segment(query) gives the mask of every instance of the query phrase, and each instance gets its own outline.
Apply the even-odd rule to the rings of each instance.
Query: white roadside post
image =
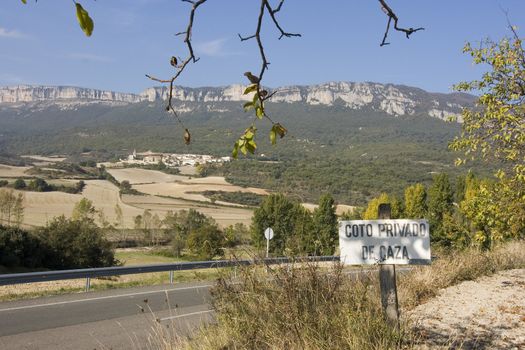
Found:
[[[269,227],[265,229],[264,234],[267,241],[266,254],[267,259],[269,256],[269,243],[270,241],[273,237],[274,236],[274,232],[272,228]]]
[[[379,209],[379,220],[363,220],[341,221],[339,228],[340,260],[346,265],[379,265],[379,272],[381,291],[381,301],[386,319],[393,325],[399,327],[399,317],[395,269],[395,265],[427,265],[431,263],[429,225],[427,220],[421,219],[416,220],[406,219],[390,219],[390,205],[380,204]]]

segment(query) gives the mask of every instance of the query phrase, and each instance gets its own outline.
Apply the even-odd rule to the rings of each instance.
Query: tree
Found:
[[[465,194],[465,198],[460,204],[460,210],[462,214],[467,219],[472,236],[471,241],[482,248],[488,249],[492,248],[494,244],[508,239],[525,238],[525,209],[522,201],[518,200],[514,197],[514,192],[509,184],[502,184],[497,181],[481,180],[473,179],[467,183],[467,188]],[[513,193],[508,193],[504,191],[510,191]]]
[[[443,234],[442,229],[442,223],[444,215],[452,213],[453,194],[448,175],[445,173],[441,173],[433,176],[433,182],[428,191],[428,213],[431,232],[438,241]]]
[[[289,199],[283,194],[271,194],[264,199],[259,208],[255,209],[252,219],[251,230],[253,243],[260,247],[264,246],[266,242],[264,235],[264,230],[269,227],[273,229],[274,235],[270,245],[270,251],[279,255],[283,253],[288,241],[295,231],[297,209],[300,204]]]
[[[231,248],[237,245],[247,243],[246,237],[249,236],[249,231],[247,227],[242,223],[237,223],[234,225],[230,225],[224,229],[224,233],[225,241],[226,246]]]
[[[525,230],[525,209],[523,205],[525,198],[525,121],[525,53],[522,43],[517,34],[515,27],[511,27],[513,38],[505,38],[498,42],[487,40],[478,48],[474,48],[468,43],[463,51],[471,55],[475,64],[485,65],[487,69],[480,80],[459,83],[455,88],[459,91],[474,91],[480,94],[475,107],[464,109],[461,116],[463,120],[462,133],[449,146],[454,150],[464,152],[466,158],[457,160],[457,164],[462,164],[469,160],[480,159],[499,165],[495,175],[499,181],[472,181],[466,188],[464,198],[460,205],[461,212],[469,221],[474,234],[473,241],[485,248],[491,248],[494,243],[505,239],[523,237]]]
[[[390,196],[385,193],[381,193],[379,196],[373,199],[369,202],[367,207],[363,215],[363,219],[367,220],[378,219],[378,209],[380,204],[391,204],[391,217],[394,219],[402,217],[402,205],[400,201],[394,196]]]
[[[178,257],[182,256],[182,252],[186,245],[186,237],[183,237],[183,235],[180,222],[179,223],[178,215],[172,211],[168,211],[162,221],[163,226],[166,228],[167,233],[170,237],[174,255]]]
[[[137,229],[141,229],[142,225],[142,215],[138,215],[134,217],[134,228]]]
[[[120,184],[120,188],[123,193],[129,192],[132,188],[132,187],[129,181],[127,180],[123,180]]]
[[[75,193],[81,193],[85,187],[86,184],[85,183],[83,180],[81,180],[77,182],[75,186]]]
[[[86,198],[82,198],[79,202],[76,203],[72,213],[72,219],[79,221],[94,221],[94,217],[96,210],[93,205],[92,201]]]
[[[289,256],[311,254],[318,255],[322,246],[322,242],[315,228],[312,213],[299,203],[295,203],[295,207],[293,213],[293,232],[287,237],[285,245],[285,254]]]
[[[151,244],[152,242],[152,217],[151,210],[149,209],[145,209],[141,217],[142,226],[141,228],[143,232],[143,239],[147,244]]]
[[[124,224],[123,213],[121,206],[117,203],[115,206],[114,210],[115,212],[115,220],[114,225],[115,227],[124,228]]]
[[[405,209],[404,213],[406,218],[415,219],[420,219],[424,218],[427,214],[427,203],[426,205],[427,196],[426,189],[424,185],[420,184],[415,184],[415,185],[407,187],[404,192],[405,196]]]
[[[338,243],[338,222],[335,210],[335,203],[333,197],[329,194],[325,194],[320,197],[319,203],[319,207],[314,210],[313,217],[313,221],[316,234],[317,233],[320,244],[318,251],[316,248],[316,254],[325,255],[331,255],[333,254]]]
[[[0,225],[0,265],[8,267],[25,267],[30,268],[45,267],[47,251],[44,242],[41,241],[31,233],[16,227],[7,227]]]
[[[17,197],[16,197],[11,189],[10,191],[4,190],[0,190],[0,217],[1,221],[5,221],[7,224],[7,226],[10,226],[16,201],[17,201]]]
[[[216,226],[215,220],[193,209],[188,210],[182,210],[176,213],[169,210],[162,221],[162,224],[166,229],[168,236],[170,236],[173,249],[174,255],[178,257],[182,256],[182,252],[187,246],[189,236],[192,232],[197,231],[206,226]]]
[[[225,243],[224,237],[221,231],[216,224],[207,223],[194,229],[188,234],[188,247],[193,254],[200,260],[210,260],[217,255],[222,256]]]
[[[14,188],[18,190],[21,190],[26,188],[27,187],[26,183],[23,179],[19,178],[17,178],[14,183]]]
[[[31,181],[28,186],[28,189],[32,191],[42,192],[46,192],[51,190],[52,189],[50,185],[44,180],[40,178],[36,178]]]
[[[23,221],[24,217],[24,206],[23,202],[25,197],[23,193],[18,193],[16,197],[16,199],[14,203],[12,212],[14,220],[16,227],[20,227]]]
[[[155,213],[151,218],[151,222],[152,238],[153,244],[157,245],[159,242],[158,243],[159,236],[162,226],[162,222],[159,216]]]
[[[506,38],[497,43],[486,40],[480,48],[474,48],[468,43],[463,51],[471,55],[475,64],[487,65],[488,70],[480,80],[469,82],[462,82],[456,85],[455,89],[459,91],[481,93],[474,108],[464,108],[462,114],[462,133],[449,146],[454,150],[463,151],[469,159],[480,158],[489,161],[498,160],[503,166],[498,169],[497,174],[498,178],[507,178],[513,182],[517,182],[525,191],[525,130],[523,126],[525,122],[525,107],[523,103],[525,99],[525,54],[521,39],[518,38],[514,27],[510,27],[515,35],[513,39]],[[463,163],[467,159],[458,159],[457,164]]]
[[[116,262],[110,242],[105,239],[102,231],[96,225],[93,220],[77,219],[68,219],[62,216],[53,219],[44,227],[37,230],[36,234],[46,245],[49,252],[49,256],[46,260],[46,265],[50,268],[56,268],[60,269],[69,268],[90,268],[108,266],[113,266]]]
[[[105,230],[108,230],[112,228],[112,226],[110,222],[109,222],[105,213],[103,210],[96,210],[98,222],[99,222],[99,227],[100,227]]]

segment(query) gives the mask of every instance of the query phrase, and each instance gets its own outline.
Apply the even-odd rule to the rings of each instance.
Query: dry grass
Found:
[[[84,197],[92,201],[96,209],[103,211],[110,222],[115,221],[115,207],[118,203],[123,210],[125,227],[133,227],[133,217],[137,215],[142,214],[143,210],[126,204],[122,202],[119,196],[119,189],[107,180],[85,180],[86,186],[82,194],[71,194],[60,192],[36,192],[24,191],[24,224],[30,226],[40,226],[44,225],[55,216],[65,215],[66,217],[70,216],[76,203]]]
[[[0,177],[9,178],[27,177],[26,171],[30,169],[32,167],[19,167],[0,164]]]
[[[177,343],[163,349],[172,349],[182,347],[191,349],[390,349],[402,347],[405,341],[402,333],[389,326],[383,319],[375,274],[371,276],[365,274],[358,279],[349,277],[343,273],[343,266],[335,263],[328,271],[315,263],[304,264],[272,268],[269,273],[260,268],[245,268],[240,270],[239,278],[223,277],[212,291],[214,299],[213,305],[216,310],[218,323],[207,327],[191,340],[183,344]]]
[[[269,194],[264,190],[256,188],[246,188],[229,184],[219,184],[215,182],[205,183],[207,182],[200,182],[196,183],[184,181],[186,182],[168,183],[154,183],[138,185],[133,185],[134,188],[143,193],[154,195],[161,195],[179,198],[183,198],[187,200],[212,202],[211,200],[199,192],[209,191],[242,192],[253,193],[263,195]]]
[[[159,349],[312,349],[405,349],[424,346],[418,336],[413,332],[408,320],[402,321],[401,330],[397,331],[384,321],[381,308],[377,282],[377,272],[365,273],[358,279],[348,277],[342,273],[342,265],[336,264],[328,271],[319,265],[310,263],[272,269],[268,275],[262,268],[242,268],[238,280],[227,276],[221,278],[213,292],[217,324],[207,326],[189,341],[167,340],[159,341]],[[400,302],[404,309],[411,308],[436,295],[440,289],[503,270],[525,267],[525,242],[511,242],[497,247],[488,253],[473,249],[457,252],[442,253],[432,266],[419,267],[398,279]]]
[[[337,215],[341,215],[347,212],[352,212],[357,207],[343,204],[339,204],[337,205],[336,206],[336,213]],[[306,203],[302,203],[303,207],[307,209],[312,212],[318,207],[318,204]]]
[[[515,241],[499,245],[490,251],[483,251],[473,248],[462,251],[442,252],[439,257],[431,266],[419,267],[400,277],[398,281],[399,298],[403,308],[410,309],[437,295],[439,290],[469,280],[474,280],[482,276],[489,276],[499,271],[512,269],[525,268],[525,241]]]
[[[157,183],[166,183],[170,182],[181,181],[187,178],[186,176],[174,175],[164,173],[160,171],[151,170],[147,169],[133,168],[107,168],[107,172],[111,174],[117,181],[121,182],[125,180],[129,181],[130,184]]]

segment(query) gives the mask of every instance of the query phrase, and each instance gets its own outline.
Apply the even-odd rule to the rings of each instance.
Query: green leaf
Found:
[[[270,132],[270,140],[272,145],[275,145],[276,143],[276,130],[275,132],[274,128],[273,126]]]
[[[245,90],[243,94],[246,95],[257,90],[257,84],[251,84],[253,85],[249,85]]]
[[[237,141],[234,145],[234,147],[232,151],[232,156],[235,160],[236,159],[238,158],[239,142],[240,141]]]
[[[20,0],[25,4],[27,4],[27,0]]]
[[[246,147],[247,151],[248,151],[252,154],[254,154],[256,149],[256,145],[255,141],[251,140],[250,141],[246,143]]]
[[[279,138],[283,138],[287,133],[288,132],[286,128],[285,128],[279,123],[277,123],[273,125],[272,130],[276,130],[274,131],[281,137]]]
[[[256,115],[259,119],[263,119],[262,118],[264,114],[263,110],[261,106],[257,106],[259,107],[256,107]]]
[[[76,7],[76,12],[78,21],[81,28],[88,37],[92,34],[94,28],[94,24],[93,21],[86,10],[83,8],[81,4],[77,3],[75,3]]]
[[[246,143],[243,143],[240,147],[241,152],[245,155],[247,154],[247,152]]]
[[[243,107],[245,111],[247,111],[251,109],[252,108],[254,108],[254,103],[252,102],[248,102],[244,104]]]

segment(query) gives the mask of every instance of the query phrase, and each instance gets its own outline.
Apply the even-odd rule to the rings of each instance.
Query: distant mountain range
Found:
[[[427,92],[421,89],[407,86],[366,82],[361,83],[347,82],[329,82],[324,84],[304,86],[289,86],[268,90],[277,92],[271,99],[272,103],[302,104],[316,106],[340,106],[353,110],[368,110],[382,112],[392,116],[415,116],[425,115],[443,120],[460,113],[462,107],[473,105],[475,96],[459,93],[444,94]],[[157,102],[167,99],[168,87],[151,87],[139,94],[117,92],[69,86],[39,86],[21,85],[19,86],[0,87],[0,108],[18,108],[24,105],[39,109],[55,106],[62,110],[70,110],[82,105],[96,104],[110,106],[118,106],[148,102]],[[182,112],[194,112],[197,104],[207,104],[207,111],[228,112],[230,108],[216,105],[225,102],[237,102],[249,100],[249,96],[243,95],[244,85],[231,85],[224,87],[212,87],[192,88],[175,86],[173,97],[179,103],[178,109]]]
[[[417,88],[399,85],[371,83],[329,82],[322,85],[279,87],[266,109],[270,116],[288,129],[288,135],[272,146],[269,139],[270,123],[265,120],[257,121],[257,153],[246,160],[228,163],[215,170],[237,185],[256,186],[277,191],[293,192],[315,202],[322,193],[331,192],[341,203],[362,203],[381,191],[402,195],[405,186],[418,182],[429,182],[433,173],[446,171],[453,178],[462,170],[452,167],[456,155],[449,151],[447,145],[461,130],[459,123],[447,123],[442,120],[460,113],[462,107],[473,106],[475,99],[473,95],[432,93]],[[139,94],[123,93],[75,87],[29,86],[0,87],[0,158],[3,154],[65,154],[75,161],[88,159],[105,160],[117,159],[132,152],[150,150],[158,152],[207,154],[219,156],[230,156],[233,145],[246,128],[254,123],[254,114],[243,110],[243,101],[252,97],[243,95],[245,86],[234,85],[225,87],[205,87],[199,88],[175,87],[174,102],[184,126],[165,111],[165,102],[168,92],[166,87],[152,87]],[[183,136],[185,127],[190,130],[192,143],[186,146]],[[484,171],[486,167],[477,167],[477,172]]]

